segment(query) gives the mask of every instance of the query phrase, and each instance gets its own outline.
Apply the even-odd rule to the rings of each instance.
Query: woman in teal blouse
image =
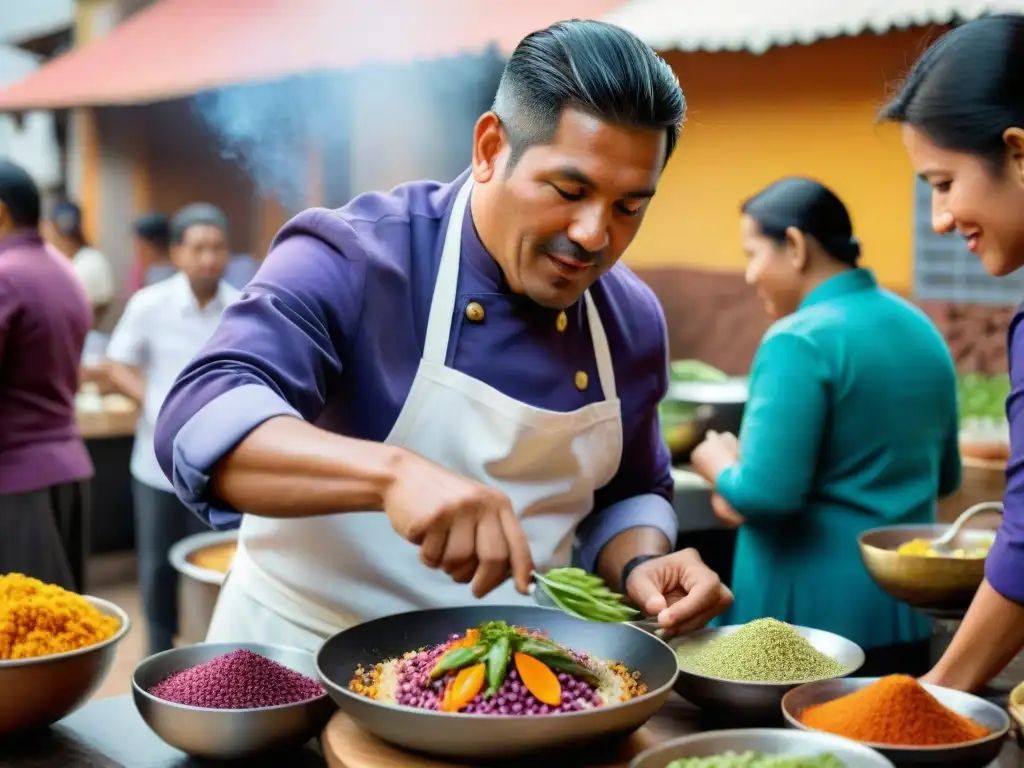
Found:
[[[859,557],[857,537],[876,526],[933,521],[936,499],[958,489],[961,475],[954,367],[946,344],[933,323],[914,305],[879,287],[871,271],[857,266],[860,251],[845,206],[831,190],[810,179],[788,178],[775,183],[742,205],[742,244],[748,258],[746,281],[756,287],[769,313],[777,319],[764,336],[752,365],[749,396],[739,437],[711,432],[693,454],[693,466],[715,489],[714,507],[721,518],[739,527],[732,584],[736,602],[720,623],[738,625],[764,616],[834,632],[855,641],[868,651],[867,674],[922,673],[928,668],[929,620],[885,595],[870,579]]]

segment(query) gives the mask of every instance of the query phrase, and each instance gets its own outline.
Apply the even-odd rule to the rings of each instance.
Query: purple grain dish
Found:
[[[148,692],[159,699],[187,706],[225,710],[269,707],[306,701],[322,696],[326,692],[320,683],[256,653],[242,649],[222,655],[202,664],[176,672],[150,688]]]

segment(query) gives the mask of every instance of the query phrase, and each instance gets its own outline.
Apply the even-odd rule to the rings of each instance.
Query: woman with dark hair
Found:
[[[993,15],[961,26],[944,35],[919,59],[896,95],[882,112],[882,119],[902,123],[904,143],[915,171],[933,187],[933,228],[940,233],[959,233],[990,274],[1004,277],[1024,265],[1024,14]],[[1019,311],[1009,326],[1009,367],[1012,389],[1007,405],[1011,442],[1004,499],[1004,519],[986,563],[986,577],[948,650],[925,681],[962,690],[978,689],[995,677],[1024,646],[1024,332],[1019,331],[1023,314]]]
[[[952,493],[960,484],[955,377],[950,351],[933,323],[912,304],[878,286],[872,272],[857,265],[860,252],[846,207],[831,190],[811,179],[787,178],[774,183],[742,205],[741,235],[748,262],[746,281],[755,286],[775,322],[767,332],[754,358],[740,438],[711,432],[693,454],[694,467],[715,489],[713,504],[720,519],[739,528],[732,585],[736,600],[722,623],[742,623],[764,616],[838,633],[859,643],[869,654],[865,674],[927,671],[930,629],[928,620],[884,594],[871,580],[860,561],[856,540],[864,530],[886,524],[932,522],[936,496]]]

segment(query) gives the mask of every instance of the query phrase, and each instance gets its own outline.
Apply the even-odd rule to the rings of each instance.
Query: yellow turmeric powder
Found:
[[[33,658],[75,650],[99,643],[113,636],[121,625],[118,619],[104,615],[81,596],[19,573],[0,575],[0,661]]]

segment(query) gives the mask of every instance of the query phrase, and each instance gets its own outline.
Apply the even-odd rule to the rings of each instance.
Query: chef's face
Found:
[[[172,247],[172,261],[175,267],[185,274],[197,296],[204,299],[212,297],[216,292],[230,256],[225,234],[221,228],[211,224],[194,224],[186,229],[180,243]]]
[[[573,305],[590,285],[617,262],[638,231],[663,168],[667,138],[665,130],[629,128],[606,123],[587,114],[567,108],[563,113],[552,142],[527,147],[511,170],[508,165],[511,147],[502,125],[493,112],[482,116],[476,125],[473,173],[479,185],[474,192],[473,217],[482,241],[502,269],[510,289],[546,307],[562,309]]]
[[[1009,129],[1004,136],[1007,143],[1006,159],[1002,167],[994,167],[982,158],[969,153],[944,149],[935,144],[923,131],[906,124],[903,128],[903,140],[915,172],[932,187],[932,227],[939,234],[957,232],[966,239],[968,249],[977,256],[987,271],[995,276],[1004,276],[1024,265],[1024,129]]]
[[[745,213],[741,218],[740,230],[742,247],[748,260],[745,276],[747,284],[754,286],[768,314],[775,319],[795,312],[802,298],[804,290],[804,265],[806,261],[805,245],[801,240],[781,244],[764,234],[758,222]]]

